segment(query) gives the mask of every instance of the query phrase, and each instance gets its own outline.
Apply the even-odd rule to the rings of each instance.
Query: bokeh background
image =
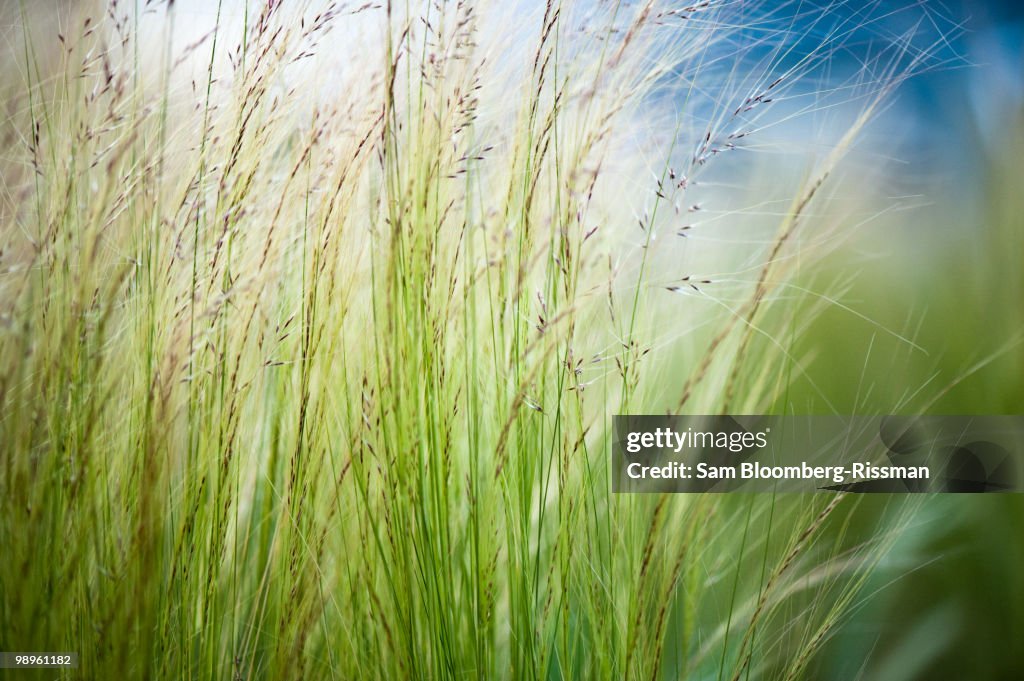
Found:
[[[873,158],[889,158],[877,187],[900,208],[863,223],[821,271],[849,283],[842,299],[851,309],[833,306],[821,313],[801,341],[804,352],[819,352],[795,382],[788,409],[845,413],[886,410],[948,414],[1020,414],[1024,403],[1024,54],[1024,4],[1012,1],[962,2],[922,4],[937,19],[932,28],[950,37],[943,49],[946,64],[908,81],[868,132],[861,167],[870,167]],[[822,677],[876,679],[1012,679],[1024,676],[1024,532],[1024,497],[949,495],[924,501],[916,511],[914,524],[873,578],[866,599],[820,658]],[[864,527],[883,503],[870,500],[862,509]]]

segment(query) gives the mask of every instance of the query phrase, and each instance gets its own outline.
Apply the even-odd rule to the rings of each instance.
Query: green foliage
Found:
[[[669,162],[677,145],[709,150],[717,135],[667,133],[640,227],[623,217],[621,183],[637,112],[657,111],[665,79],[729,33],[728,17],[706,2],[686,11],[711,29],[692,31],[678,13],[649,4],[571,8],[552,2],[521,25],[526,52],[484,49],[495,21],[464,3],[302,10],[302,20],[269,1],[234,23],[219,5],[214,30],[182,45],[187,22],[173,6],[74,8],[52,27],[23,6],[3,86],[6,97],[0,293],[0,642],[5,650],[73,650],[81,654],[79,677],[100,679],[539,678],[800,678],[892,535],[849,545],[836,510],[853,503],[846,498],[615,497],[608,476],[610,414],[671,409],[755,411],[778,401],[793,367],[784,351],[751,353],[754,329],[775,335],[790,322],[771,315],[771,290],[788,275],[786,254],[808,207],[866,115],[797,192],[776,236],[739,254],[760,263],[737,308],[683,302],[669,327],[655,309],[665,295],[656,234],[672,234],[672,202],[685,204],[687,188]],[[330,27],[352,40],[369,31],[369,49],[331,77],[315,60]],[[695,176],[706,161],[697,154],[684,171]],[[701,293],[701,280],[674,285]]]

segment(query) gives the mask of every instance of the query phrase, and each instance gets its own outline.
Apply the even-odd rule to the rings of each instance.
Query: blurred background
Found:
[[[860,225],[818,271],[844,284],[843,306],[830,306],[817,316],[795,355],[812,356],[782,408],[800,412],[924,412],[942,414],[1014,414],[1024,410],[1024,49],[1024,3],[1008,0],[924,2],[925,30],[949,37],[935,48],[943,64],[904,83],[888,108],[868,129],[860,164],[869,166],[873,158],[888,159],[876,185],[895,207]],[[864,599],[819,659],[819,677],[841,679],[1024,679],[1024,497],[948,495],[920,502],[912,526],[875,575]],[[871,527],[889,500],[867,499],[859,512],[862,531]],[[828,286],[820,275],[805,284],[816,291]]]

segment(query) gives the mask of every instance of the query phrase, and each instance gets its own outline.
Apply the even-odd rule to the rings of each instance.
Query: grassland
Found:
[[[898,516],[851,542],[844,530],[851,497],[615,496],[609,489],[610,418],[614,413],[751,413],[779,406],[800,363],[789,350],[806,322],[774,292],[814,256],[808,245],[835,226],[811,211],[858,133],[890,91],[922,62],[904,44],[865,59],[865,70],[836,91],[858,108],[822,155],[809,157],[781,215],[725,248],[702,239],[700,183],[716,164],[736,163],[781,103],[789,116],[825,110],[828,94],[805,89],[848,37],[841,25],[804,53],[784,30],[746,43],[741,29],[758,19],[726,4],[556,3],[516,11],[461,2],[286,7],[272,2],[217,6],[209,26],[197,27],[179,3],[75,4],[52,15],[32,3],[4,7],[8,36],[5,54],[0,265],[0,636],[4,650],[76,650],[81,666],[62,678],[125,679],[802,678],[902,525]],[[743,275],[721,280],[710,269],[724,261]]]

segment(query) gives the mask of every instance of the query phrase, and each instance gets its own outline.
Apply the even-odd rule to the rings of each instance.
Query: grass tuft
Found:
[[[619,496],[610,492],[610,416],[617,413],[764,411],[779,403],[794,365],[782,341],[763,350],[754,337],[785,338],[791,327],[772,294],[797,266],[810,207],[855,136],[891,89],[926,59],[903,43],[864,56],[864,68],[835,90],[812,88],[836,51],[853,44],[854,18],[793,34],[769,3],[549,2],[539,8],[458,2],[284,3],[218,3],[197,16],[186,3],[73,3],[52,17],[26,2],[8,19],[0,224],[0,640],[5,650],[77,650],[83,679],[542,678],[800,678],[888,540],[851,548],[821,532],[851,500]],[[739,177],[770,127],[828,110],[837,94],[861,111],[824,159],[800,158],[811,169],[779,223],[724,249],[713,244],[740,200],[714,188],[717,166]],[[727,262],[756,274],[752,281],[709,274]]]

